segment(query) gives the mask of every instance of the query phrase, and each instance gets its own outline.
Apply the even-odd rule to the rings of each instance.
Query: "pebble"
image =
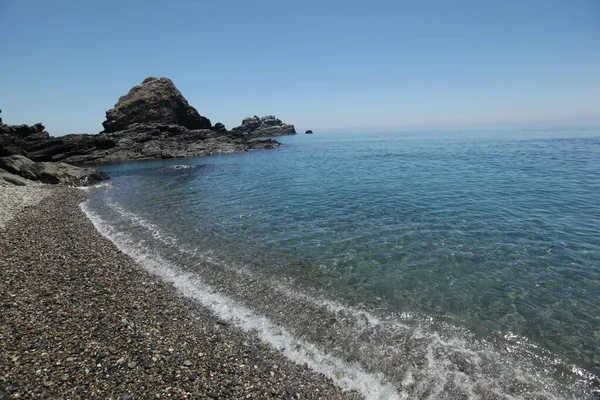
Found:
[[[285,358],[281,352],[260,343],[255,333],[242,332],[230,324],[223,325],[210,311],[181,297],[174,287],[149,274],[99,233],[78,206],[87,196],[82,190],[53,186],[44,198],[33,191],[0,192],[0,198],[10,198],[11,205],[20,203],[24,196],[40,198],[39,204],[24,208],[9,215],[11,223],[0,229],[0,292],[11,296],[0,296],[2,353],[18,361],[2,364],[1,382],[10,382],[11,394],[6,396],[0,384],[0,399],[18,393],[23,398],[88,398],[93,394],[94,398],[194,398],[256,399],[273,398],[288,399],[295,396],[304,399],[352,400],[362,398],[358,393],[343,391],[327,378]],[[34,378],[43,385],[43,396],[32,382]],[[5,221],[10,212],[1,207],[0,217]],[[38,351],[23,351],[33,344]],[[182,363],[189,371],[183,374]],[[244,369],[240,364],[255,367]]]

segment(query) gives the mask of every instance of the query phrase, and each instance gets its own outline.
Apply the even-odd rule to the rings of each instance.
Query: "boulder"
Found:
[[[188,103],[170,79],[149,77],[140,84],[134,87],[125,95],[120,98],[113,108],[106,112],[106,120],[103,124],[105,133],[110,133],[126,129],[131,125],[137,123],[147,124],[156,123],[179,125],[188,129],[211,129],[210,120],[200,115],[197,110]]]
[[[32,182],[31,181],[14,174],[8,172],[0,168],[0,186],[8,186],[12,185],[21,186],[25,186]]]
[[[99,183],[110,178],[106,173],[92,168],[84,168],[78,167],[62,162],[40,162],[35,165],[34,170],[39,181],[43,183],[56,184],[63,184],[71,186],[86,186]]]
[[[34,171],[35,164],[37,163],[23,156],[19,155],[14,155],[12,156],[0,158],[0,168],[1,168],[13,174],[15,174],[27,179],[34,180],[38,180]]]
[[[311,130],[307,130],[306,129],[305,134],[313,134],[313,131]]]
[[[227,133],[227,129],[226,129],[225,125],[220,122],[218,122],[211,128],[214,130],[221,133]]]
[[[55,184],[65,184],[71,186],[85,186],[95,184],[111,178],[105,173],[92,168],[82,168],[60,162],[35,162],[21,155],[12,155],[12,156],[0,158],[0,169],[23,178],[44,183]],[[1,177],[8,182],[6,174]]]
[[[296,134],[295,128],[293,125],[285,124],[279,119],[272,115],[262,117],[254,116],[243,119],[242,124],[239,126],[232,129],[231,132],[238,133],[251,138],[272,136],[291,135]]]

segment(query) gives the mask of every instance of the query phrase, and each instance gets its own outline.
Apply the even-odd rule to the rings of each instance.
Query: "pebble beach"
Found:
[[[220,320],[204,308],[182,297],[171,285],[148,273],[98,232],[78,206],[87,196],[83,190],[51,186],[0,187],[0,348],[0,398],[129,399],[171,398],[188,399],[357,399],[362,397],[354,392],[344,392],[329,379],[287,359],[280,352],[261,343],[255,334],[242,331]]]

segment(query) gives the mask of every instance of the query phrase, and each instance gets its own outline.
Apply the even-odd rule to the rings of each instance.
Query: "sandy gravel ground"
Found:
[[[5,186],[0,185],[0,229],[6,227],[12,217],[16,215],[26,207],[34,205],[40,202],[50,191],[48,185],[36,184],[32,182],[32,184],[27,186],[15,186],[11,185]]]

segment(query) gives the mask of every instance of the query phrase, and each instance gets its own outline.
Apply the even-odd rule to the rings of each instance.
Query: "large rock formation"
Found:
[[[16,126],[0,125],[0,156],[23,155],[35,161],[61,161],[78,164],[197,156],[210,154],[274,148],[281,144],[273,140],[249,140],[248,136],[238,133],[228,132],[222,124],[218,123],[212,128],[209,120],[201,116],[187,102],[168,78],[148,78],[119,100],[115,107],[106,113],[108,119],[103,123],[105,130],[99,134],[75,134],[58,137],[51,137],[40,123],[33,126],[22,125]]]
[[[128,93],[120,98],[114,107],[106,112],[106,120],[103,124],[105,133],[110,133],[123,130],[136,123],[147,124],[153,123],[179,125],[191,130],[198,129],[211,129],[210,120],[200,115],[196,109],[188,104],[187,100],[182,95],[170,79],[149,77],[144,80],[141,84],[133,87]]]
[[[297,134],[293,125],[285,124],[279,119],[272,115],[261,117],[256,116],[244,118],[241,125],[230,130],[235,133],[239,133],[251,138],[274,136],[289,135]]]
[[[71,186],[85,186],[95,184],[111,178],[105,173],[92,168],[82,168],[60,162],[35,162],[21,155],[14,155],[0,158],[0,179],[8,183],[16,185],[23,185],[27,183],[23,179],[51,184],[65,184]]]

